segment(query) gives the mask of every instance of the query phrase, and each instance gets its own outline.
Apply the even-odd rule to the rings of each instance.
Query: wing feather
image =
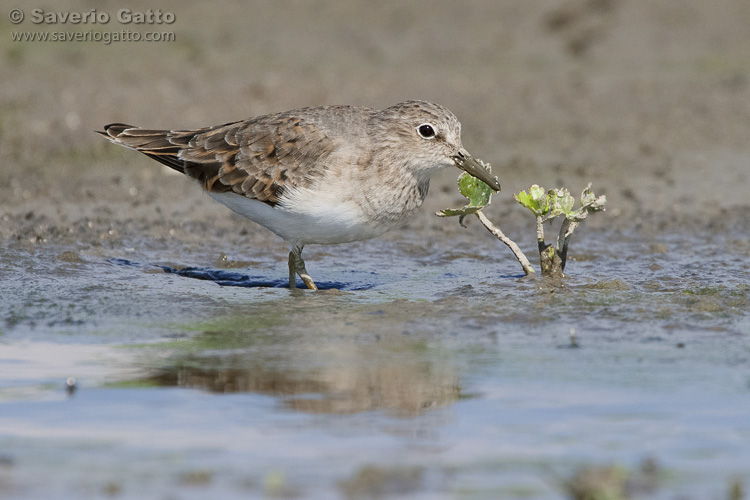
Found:
[[[139,151],[153,159],[200,182],[205,190],[213,192],[231,192],[273,205],[277,204],[284,190],[301,185],[323,175],[326,169],[326,160],[336,147],[325,127],[305,118],[305,112],[321,112],[321,108],[307,108],[307,110],[269,115],[222,125],[193,130],[150,130],[117,123],[105,126],[101,134],[114,143]]]

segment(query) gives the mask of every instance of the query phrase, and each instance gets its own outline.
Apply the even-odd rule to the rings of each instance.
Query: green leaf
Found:
[[[437,212],[437,215],[441,217],[459,216],[463,216],[470,215],[478,211],[484,207],[473,207],[468,205],[464,207],[459,209],[443,209]]]
[[[579,222],[583,221],[589,213],[591,213],[605,210],[606,198],[604,195],[597,197],[596,196],[591,189],[591,183],[589,183],[583,191],[581,195],[581,208],[566,215],[567,218],[572,221]]]
[[[545,189],[542,187],[535,184],[530,187],[529,192],[531,196],[534,200],[543,201],[545,196]]]
[[[591,189],[591,184],[590,182],[582,192],[580,200],[581,202],[581,207],[577,210],[566,213],[566,218],[571,221],[580,222],[586,218],[588,214],[590,205],[596,202],[596,197]]]
[[[537,212],[540,208],[538,203],[533,199],[531,195],[524,190],[523,190],[517,194],[514,194],[514,198],[523,206],[529,209],[533,212]]]
[[[436,215],[443,217],[459,216],[459,222],[464,228],[463,219],[468,215],[473,214],[489,205],[493,191],[487,184],[465,172],[459,176],[458,181],[459,190],[462,195],[468,199],[469,203],[461,208],[449,208],[438,211]]]
[[[606,203],[606,197],[602,196],[598,197],[592,192],[590,182],[581,194],[581,208],[573,210],[575,200],[566,188],[553,189],[546,191],[536,184],[531,186],[528,191],[523,191],[513,196],[519,203],[531,211],[538,217],[544,217],[544,221],[563,215],[571,221],[582,221],[590,212],[603,211]]]
[[[514,197],[520,204],[533,212],[537,216],[542,216],[548,211],[549,207],[548,200],[544,188],[535,184],[530,187],[528,194],[525,190],[520,192],[516,195]]]
[[[492,190],[487,184],[465,172],[459,176],[458,180],[459,192],[469,200],[469,207],[486,207],[490,202]]]
[[[591,188],[592,183],[588,183],[588,185],[584,189],[581,195],[581,206],[584,207],[591,204],[595,202],[596,197]]]
[[[564,215],[568,216],[572,211],[575,201],[566,188],[562,188],[558,189],[552,189],[548,191],[547,196],[549,207],[549,211],[547,215],[548,220],[560,215]]]

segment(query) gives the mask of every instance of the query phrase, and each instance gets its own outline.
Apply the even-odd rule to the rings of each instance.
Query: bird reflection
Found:
[[[223,356],[192,356],[174,359],[172,363],[157,370],[144,381],[154,385],[191,388],[217,393],[233,393],[250,392],[280,397],[287,408],[307,413],[322,414],[347,414],[377,410],[386,410],[400,414],[413,415],[454,402],[462,395],[456,371],[430,360],[407,362],[392,357],[372,355],[372,349],[359,348],[351,352],[355,357],[340,356],[325,365],[319,360],[306,367],[294,366],[294,359],[259,359],[257,353],[246,353]]]

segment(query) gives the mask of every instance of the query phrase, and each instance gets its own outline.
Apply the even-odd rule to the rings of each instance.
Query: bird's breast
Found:
[[[273,207],[261,202],[233,193],[208,193],[211,197],[238,213],[265,227],[287,241],[302,244],[314,243],[321,244],[343,243],[368,239],[379,236],[397,225],[368,217],[357,203],[344,197],[340,199],[324,199],[309,190],[297,190],[290,193],[286,191],[277,205]]]

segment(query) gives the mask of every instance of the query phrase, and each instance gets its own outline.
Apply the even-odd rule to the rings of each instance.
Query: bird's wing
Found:
[[[307,121],[299,115],[284,113],[195,130],[149,130],[122,124],[112,124],[104,127],[104,132],[98,132],[113,142],[138,151],[200,182],[204,189],[211,192],[232,192],[273,205],[277,203],[284,189],[303,185],[323,175],[326,169],[326,159],[335,148],[335,144],[325,129]]]

